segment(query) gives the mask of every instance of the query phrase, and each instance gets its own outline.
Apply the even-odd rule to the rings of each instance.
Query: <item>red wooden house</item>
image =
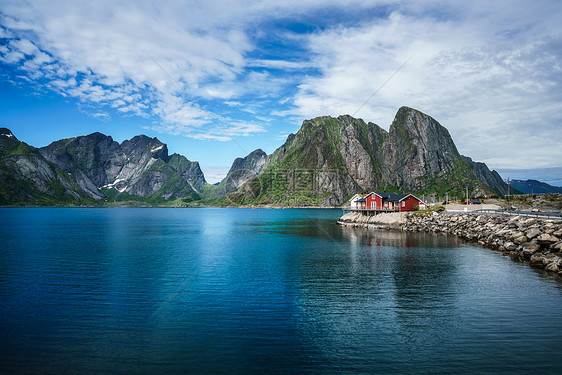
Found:
[[[356,205],[355,209],[361,209],[383,211],[414,211],[416,206],[420,209],[426,209],[426,205],[423,201],[412,194],[399,194],[384,192],[373,192],[362,198],[355,201]]]

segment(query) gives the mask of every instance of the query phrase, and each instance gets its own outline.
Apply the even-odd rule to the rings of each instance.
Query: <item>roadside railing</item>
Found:
[[[500,210],[491,209],[478,209],[480,210],[466,211],[469,213],[487,213],[496,214],[513,215],[517,215],[531,217],[538,217],[552,219],[562,220],[562,213],[542,212],[517,211]]]

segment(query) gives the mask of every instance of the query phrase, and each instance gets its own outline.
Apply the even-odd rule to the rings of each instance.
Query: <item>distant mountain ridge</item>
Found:
[[[8,129],[3,129],[0,138],[0,148],[2,155],[0,170],[3,176],[0,200],[2,204],[18,203],[47,204],[64,204],[93,203],[97,201],[141,201],[153,204],[158,204],[177,199],[181,199],[185,202],[201,199],[207,184],[198,163],[190,161],[180,154],[168,155],[167,146],[156,138],[151,138],[141,135],[124,141],[120,144],[107,135],[97,133],[56,141],[47,146],[37,149],[19,141]]]
[[[73,202],[88,200],[89,196],[76,182],[73,178],[66,173],[57,165],[45,159],[37,149],[18,140],[9,129],[0,128],[0,205],[4,205],[28,203],[48,205],[55,205],[66,202]]]
[[[547,183],[532,179],[524,180],[519,180],[515,179],[510,181],[510,186],[526,194],[534,194],[551,193],[555,193],[562,194],[562,187],[552,186]]]
[[[166,144],[143,135],[118,143],[109,136],[99,133],[60,140],[38,149],[21,142],[7,129],[0,130],[0,204],[89,204],[97,202],[138,201],[156,205],[169,203],[184,204],[201,200],[202,205],[278,205],[299,206],[303,205],[334,206],[342,204],[354,193],[381,190],[398,192],[463,194],[468,186],[471,196],[497,193],[501,196],[507,192],[507,187],[496,171],[490,171],[486,165],[460,155],[448,131],[430,116],[411,108],[401,107],[388,132],[377,125],[346,115],[337,117],[323,116],[304,121],[299,131],[289,136],[284,144],[270,155],[259,149],[242,158],[236,159],[226,177],[216,186],[207,183],[198,163],[178,154],[169,155]]]
[[[156,138],[150,138],[144,135],[136,136],[119,144],[109,136],[99,133],[57,141],[39,149],[42,156],[61,167],[65,172],[74,177],[79,186],[93,198],[98,200],[110,197],[120,200],[135,200],[137,197],[152,203],[157,203],[182,198],[187,201],[200,199],[201,192],[207,183],[197,162],[192,162],[177,153],[169,156],[167,146]]]

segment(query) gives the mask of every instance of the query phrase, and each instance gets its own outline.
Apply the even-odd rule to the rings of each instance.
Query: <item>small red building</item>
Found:
[[[361,209],[383,211],[414,211],[415,207],[422,209],[426,209],[426,204],[421,200],[412,194],[399,194],[384,192],[372,192],[366,196],[355,201],[356,205],[355,209]]]
[[[474,199],[470,199],[463,203],[467,205],[477,204],[481,204],[482,203],[478,200]]]

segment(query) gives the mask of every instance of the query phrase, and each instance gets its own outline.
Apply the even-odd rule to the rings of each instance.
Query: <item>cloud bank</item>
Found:
[[[345,1],[158,1],[83,2],[69,1],[4,1],[0,6],[0,62],[14,70],[2,77],[11,81],[23,80],[82,102],[102,119],[111,115],[138,116],[153,120],[153,130],[204,140],[226,141],[270,132],[273,140],[304,119],[322,115],[352,114],[388,128],[399,106],[409,105],[433,116],[450,131],[460,151],[495,168],[546,167],[559,166],[562,156],[562,32],[558,24],[562,16],[562,2],[549,0],[539,3],[527,1],[472,1],[465,4],[442,1],[359,1],[352,5]],[[287,128],[271,125],[286,120]],[[364,107],[360,106],[376,92]]]

